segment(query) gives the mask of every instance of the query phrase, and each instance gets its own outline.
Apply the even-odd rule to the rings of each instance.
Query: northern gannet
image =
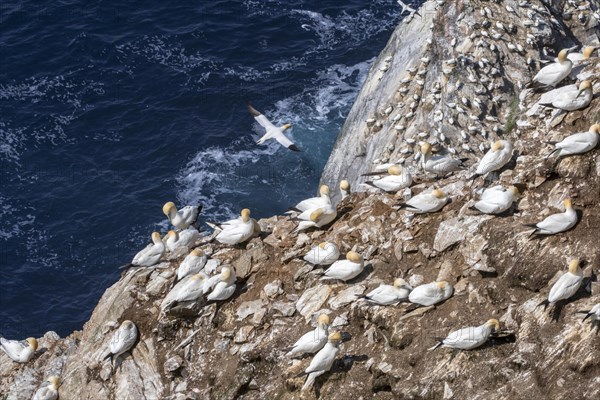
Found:
[[[364,260],[361,255],[353,251],[349,251],[346,255],[346,260],[340,260],[333,263],[328,269],[324,271],[324,275],[320,280],[331,279],[336,279],[344,281],[347,281],[352,279],[359,275],[364,269]]]
[[[559,142],[544,142],[555,146],[555,149],[545,158],[547,158],[554,154],[561,157],[577,154],[583,154],[595,148],[598,144],[600,140],[600,124],[593,124],[590,128],[588,132],[577,133],[569,136]]]
[[[567,231],[576,225],[578,218],[576,211],[572,207],[572,203],[570,199],[566,199],[562,201],[565,208],[565,213],[553,214],[547,217],[542,221],[536,224],[525,224],[525,226],[535,228],[535,230],[530,234],[543,235],[551,235]]]
[[[351,187],[349,182],[346,180],[342,180],[339,185],[341,196],[341,200],[345,199],[346,197],[350,195],[351,191]]]
[[[313,211],[309,210],[310,214],[309,220],[301,220],[298,225],[293,232],[297,232],[314,227],[320,228],[332,222],[337,216],[337,212],[335,208],[331,205],[327,205],[318,208]]]
[[[291,357],[307,353],[312,354],[322,349],[325,344],[327,343],[330,320],[329,316],[325,314],[320,314],[317,320],[317,325],[315,329],[306,333],[297,340],[286,355]]]
[[[406,202],[399,205],[402,209],[419,214],[422,213],[430,213],[440,211],[450,200],[440,189],[435,189],[429,192],[423,192],[413,197]]]
[[[283,130],[284,131],[291,128],[292,124],[285,124],[281,127],[277,127],[270,122],[265,116],[248,104],[248,111],[252,114],[254,118],[266,131],[265,135],[260,138],[257,142],[257,144],[262,144],[266,141],[270,139],[274,139],[282,145],[287,148],[293,151],[299,152],[300,151],[296,145],[283,134]]]
[[[600,303],[598,303],[591,308],[591,310],[587,311],[578,311],[578,313],[583,314],[585,314],[585,317],[583,318],[583,322],[584,321],[589,318],[591,318],[591,321],[600,321]]]
[[[329,265],[338,260],[340,254],[338,246],[332,242],[323,242],[313,248],[302,258],[307,262],[314,265]]]
[[[193,249],[185,258],[178,267],[177,272],[177,277],[176,282],[191,274],[199,273],[204,267],[208,259],[208,258],[201,249]]]
[[[306,380],[301,390],[303,391],[311,388],[316,378],[321,375],[330,370],[339,351],[339,345],[342,339],[340,332],[333,332],[328,336],[328,340],[324,347],[317,353],[305,371],[302,375],[308,375]]]
[[[148,245],[143,249],[136,254],[133,259],[131,263],[121,266],[120,269],[127,268],[134,266],[145,267],[149,267],[154,265],[160,261],[165,252],[165,244],[161,241],[160,233],[154,231],[151,236],[153,243]]]
[[[371,303],[387,306],[388,305],[394,305],[407,300],[412,289],[412,288],[403,278],[397,278],[392,285],[383,284],[373,290],[365,295],[357,295],[357,297],[362,298]]]
[[[212,301],[220,301],[225,300],[232,296],[236,289],[236,277],[233,269],[229,268],[224,268],[221,272],[220,276],[220,280],[214,287],[214,288],[207,297],[207,300]]]
[[[118,357],[131,349],[137,341],[138,335],[138,330],[135,324],[129,320],[125,320],[113,335],[110,342],[110,352],[103,358],[105,359],[110,358],[111,364],[118,359]]]
[[[28,338],[24,341],[12,340],[8,340],[4,338],[0,337],[0,348],[6,353],[9,358],[18,363],[26,363],[31,360],[34,354],[38,347],[38,343],[36,339],[32,337]]]
[[[575,64],[579,63],[583,61],[588,60],[596,49],[596,47],[591,46],[587,46],[585,47],[584,47],[581,53],[569,53],[567,56],[568,59]]]
[[[509,141],[505,140],[497,140],[491,147],[478,164],[475,172],[475,176],[487,174],[492,171],[496,171],[500,169],[510,161],[512,157],[513,147]]]
[[[226,265],[221,268],[221,272],[209,278],[206,275],[206,280],[203,286],[203,294],[207,294],[214,288],[215,288],[218,283],[222,282],[225,277],[225,282],[229,285],[236,282],[236,277],[235,272],[230,265]],[[228,269],[229,273],[223,273]]]
[[[179,232],[172,230],[170,230],[167,234],[166,246],[169,251],[173,253],[176,249],[184,247],[188,249],[194,247],[195,243],[200,239],[200,233],[196,229],[192,227],[188,227],[188,228]]]
[[[205,292],[205,287],[208,277],[203,271],[185,278],[176,285],[171,290],[165,297],[161,305],[162,312],[165,312],[177,305],[177,304],[187,302],[194,301],[200,298]]]
[[[366,181],[365,184],[381,189],[387,192],[394,193],[411,185],[412,183],[412,177],[408,170],[398,165],[392,165],[387,170],[387,175],[379,179],[376,179],[372,181]],[[361,175],[363,176],[384,175],[385,173],[378,171]]]
[[[250,217],[250,209],[242,209],[240,215],[240,217],[236,219],[228,221],[220,225],[216,224],[208,223],[214,230],[220,230],[219,234],[214,238],[221,243],[231,245],[235,245],[243,242],[251,238],[254,234],[256,226],[252,219]]]
[[[565,300],[573,296],[578,290],[583,280],[583,273],[580,267],[579,259],[574,259],[570,261],[567,272],[560,276],[560,278],[555,282],[550,291],[547,299],[540,303],[539,305],[544,305],[544,310],[549,305],[557,302],[561,300]]]
[[[483,325],[476,327],[467,327],[450,333],[446,338],[441,340],[432,348],[429,350],[433,350],[439,347],[447,347],[464,350],[470,350],[481,346],[486,343],[491,333],[495,331],[498,332],[500,328],[499,320],[495,319],[490,319]]]
[[[561,88],[560,92],[551,98],[549,102],[539,103],[541,105],[549,107],[552,107],[566,111],[573,111],[585,108],[589,105],[593,97],[593,87],[591,81],[587,80],[580,83],[578,88],[574,86],[567,88]]]
[[[191,225],[195,225],[199,217],[202,207],[203,206],[187,206],[178,211],[174,202],[167,202],[163,207],[163,212],[167,217],[170,223],[177,229],[183,230],[187,228]]]
[[[453,286],[445,281],[441,281],[437,282],[432,282],[418,286],[411,291],[408,298],[411,303],[418,304],[424,306],[430,306],[441,302],[452,296],[453,292]]]
[[[34,395],[32,400],[58,400],[58,390],[60,386],[60,380],[58,376],[51,376],[40,386]]]
[[[432,155],[432,145],[426,142],[421,147],[422,158],[421,159],[421,164],[424,171],[433,173],[437,175],[444,175],[464,168],[463,163],[463,159],[457,159],[449,156],[437,155]]]
[[[535,76],[529,86],[533,86],[537,83],[542,85],[554,87],[570,74],[573,65],[572,61],[567,58],[568,53],[568,49],[562,49],[557,56],[557,61],[542,68]]]
[[[482,194],[480,200],[475,203],[472,207],[486,214],[500,214],[509,209],[512,205],[520,191],[514,186],[512,186],[507,189],[500,185],[485,190]]]
[[[326,185],[321,185],[319,189],[320,196],[306,199],[300,202],[293,207],[289,208],[287,213],[299,212],[300,213],[319,207],[325,206],[331,204],[330,195],[330,188]]]

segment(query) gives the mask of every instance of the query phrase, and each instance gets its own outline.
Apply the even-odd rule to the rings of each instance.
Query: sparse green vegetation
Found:
[[[515,128],[516,124],[517,114],[519,101],[518,97],[513,97],[509,105],[509,109],[506,121],[504,128],[504,134],[508,134]]]

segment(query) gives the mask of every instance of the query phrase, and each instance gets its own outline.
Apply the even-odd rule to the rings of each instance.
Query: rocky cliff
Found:
[[[214,260],[212,266],[231,264],[236,268],[238,290],[228,302],[181,310],[180,318],[160,316],[160,304],[173,283],[174,273],[182,257],[172,256],[152,268],[129,270],[105,293],[84,328],[63,339],[50,332],[40,339],[40,349],[32,362],[19,366],[0,353],[0,399],[30,399],[37,386],[50,375],[61,375],[60,399],[265,399],[280,398],[369,399],[521,399],[598,398],[600,394],[600,340],[595,327],[576,313],[600,302],[600,285],[595,281],[600,263],[600,247],[595,236],[600,228],[600,150],[560,160],[545,157],[552,149],[541,141],[561,138],[600,122],[600,99],[597,94],[587,109],[563,114],[537,105],[541,95],[523,89],[537,70],[545,48],[552,57],[561,48],[582,44],[598,44],[598,2],[478,1],[426,1],[418,16],[401,23],[374,64],[342,130],[322,178],[334,188],[345,177],[356,192],[337,204],[338,219],[325,229],[292,235],[295,224],[286,217],[276,216],[258,221],[264,233],[238,249],[205,242],[198,244]],[[512,141],[515,147],[514,161],[492,179],[503,184],[517,184],[522,191],[515,212],[496,217],[475,214],[467,208],[477,188],[485,184],[481,177],[470,183],[468,170],[438,180],[422,175],[412,194],[435,184],[453,199],[440,213],[414,216],[395,207],[404,194],[361,193],[361,175],[380,163],[397,161],[416,173],[419,141],[428,140],[441,150],[476,161],[497,137]],[[333,369],[317,379],[315,391],[299,392],[304,378],[296,376],[310,363],[310,357],[293,361],[284,356],[286,347],[311,328],[318,313],[329,313],[335,329],[343,331],[345,340]],[[455,285],[455,295],[439,306],[413,309],[408,305],[382,307],[356,302],[356,295],[401,276],[413,285],[443,279]],[[317,271],[297,258],[323,239],[336,242],[343,253],[354,248],[369,262],[364,272],[348,283],[321,282]],[[512,334],[472,351],[429,350],[437,337],[464,326],[477,326],[494,317]],[[550,286],[575,256],[586,260],[585,283],[573,299],[549,310],[536,306],[546,298]],[[564,197],[570,196],[582,218],[570,232],[534,240],[522,224],[536,222],[559,209]],[[141,340],[112,370],[108,360],[103,361],[113,331],[126,318],[137,323]],[[595,93],[600,93],[600,61],[595,57],[578,71],[576,79],[591,78]]]

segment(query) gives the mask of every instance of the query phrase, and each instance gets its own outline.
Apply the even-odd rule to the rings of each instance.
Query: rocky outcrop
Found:
[[[505,138],[515,143],[516,155],[510,166],[492,178],[503,184],[517,184],[522,191],[514,211],[497,217],[477,215],[467,208],[484,179],[469,180],[468,170],[434,181],[426,176],[409,191],[416,194],[435,183],[453,199],[440,213],[414,216],[395,207],[405,194],[355,193],[338,203],[338,219],[326,229],[291,235],[295,224],[286,217],[276,216],[258,221],[264,233],[238,249],[203,242],[198,245],[212,258],[210,269],[231,264],[236,269],[238,290],[229,301],[181,310],[183,318],[160,315],[160,305],[172,285],[176,268],[184,257],[172,257],[152,268],[128,270],[104,295],[84,328],[63,339],[49,331],[40,341],[40,349],[32,362],[19,366],[0,353],[0,399],[30,399],[38,385],[50,375],[61,375],[60,399],[248,399],[283,398],[479,399],[596,398],[600,396],[600,344],[595,327],[576,313],[600,302],[600,286],[595,278],[600,264],[600,250],[595,235],[600,228],[600,154],[599,150],[554,162],[542,140],[561,138],[600,121],[600,98],[596,97],[586,110],[554,116],[542,106],[530,113],[541,95],[520,89],[538,68],[527,59],[537,59],[543,45],[554,49],[578,43],[597,43],[598,22],[590,10],[575,10],[570,3],[554,1],[551,9],[539,1],[522,2],[455,1],[427,1],[419,17],[400,25],[375,64],[346,122],[324,173],[324,180],[332,185],[347,177],[357,190],[361,174],[378,162],[402,160],[412,170],[418,155],[416,144],[425,139],[475,161],[492,139]],[[344,332],[344,342],[332,371],[317,378],[315,391],[300,392],[304,377],[297,377],[308,365],[311,357],[290,361],[285,350],[303,333],[313,328],[317,314],[330,314],[333,327]],[[412,285],[443,279],[454,284],[455,294],[439,306],[414,309],[406,304],[390,307],[368,306],[353,297],[402,276]],[[354,249],[368,261],[364,273],[346,283],[320,281],[319,270],[307,265],[297,257],[322,240],[336,241],[342,253]],[[438,337],[461,327],[478,325],[495,317],[510,334],[471,352],[428,351]],[[574,299],[547,310],[537,305],[545,299],[549,288],[573,256],[586,260],[585,283]],[[567,194],[582,215],[579,224],[567,233],[533,240],[524,224],[535,222],[556,210]],[[141,338],[132,350],[113,365],[104,360],[113,331],[126,319],[136,322]],[[600,62],[596,58],[579,73],[596,79],[594,89],[600,94]],[[413,77],[403,83],[411,67],[417,67]]]

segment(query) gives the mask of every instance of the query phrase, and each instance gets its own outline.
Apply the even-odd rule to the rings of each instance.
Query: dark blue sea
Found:
[[[38,336],[51,329],[64,336],[83,326],[103,292],[119,278],[118,266],[130,261],[134,254],[149,241],[151,230],[168,230],[160,207],[171,199],[179,205],[203,203],[205,218],[220,219],[234,216],[243,207],[251,208],[254,218],[268,217],[316,191],[319,178],[339,130],[373,61],[402,17],[396,0],[266,0],[174,2],[154,1],[1,1],[0,13],[0,334],[7,337]],[[255,145],[261,131],[245,108],[247,100],[276,123],[293,123],[290,135],[303,151],[295,154],[274,143]]]

